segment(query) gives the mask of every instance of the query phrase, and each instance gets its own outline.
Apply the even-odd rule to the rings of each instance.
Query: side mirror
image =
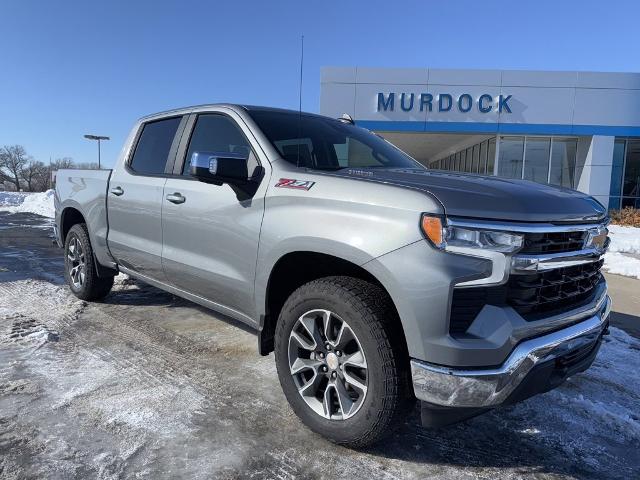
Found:
[[[224,183],[233,184],[243,184],[251,181],[249,173],[249,162],[248,154],[244,153],[226,152],[194,152],[191,158],[189,174],[200,181],[220,185]]]

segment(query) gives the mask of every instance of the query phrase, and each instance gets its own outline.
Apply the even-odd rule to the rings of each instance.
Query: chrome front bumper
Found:
[[[597,311],[579,322],[566,328],[535,338],[520,342],[502,365],[496,368],[484,369],[466,369],[452,368],[411,360],[411,370],[415,395],[418,399],[437,406],[451,407],[490,408],[504,403],[521,383],[532,369],[541,363],[553,360],[586,345],[596,343],[606,327],[611,307],[611,299],[605,293]]]

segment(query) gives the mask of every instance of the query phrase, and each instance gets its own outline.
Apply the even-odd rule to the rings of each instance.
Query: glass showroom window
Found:
[[[499,152],[498,167],[498,176],[518,179],[522,178],[523,166],[524,137],[501,137]]]
[[[514,137],[506,136],[500,137],[498,165],[498,175],[510,178],[521,178],[541,183],[549,183],[575,189],[575,177],[577,142],[577,138],[547,137],[539,136]],[[490,143],[489,150],[488,162],[492,161],[492,152],[495,146]],[[488,165],[489,172],[493,170],[493,164]]]
[[[612,170],[610,188],[610,192],[609,209],[620,209],[621,205],[622,181],[624,170],[624,162],[625,156],[626,140],[622,139],[615,139],[614,146],[612,164]]]
[[[623,198],[622,199],[622,207],[630,206],[631,207],[640,208],[640,140],[627,140],[626,154],[625,157],[624,177],[622,189]]]
[[[610,189],[609,208],[614,209],[628,207],[640,208],[640,139],[632,139],[616,138],[614,145],[612,164],[612,169]]]
[[[480,158],[479,173],[484,174],[488,173],[487,172],[487,159],[488,141],[485,141],[480,144]]]
[[[548,181],[551,139],[548,137],[527,137],[525,144],[524,167],[524,172],[523,179],[530,180],[540,183],[547,183]]]
[[[487,174],[492,175],[494,174],[495,163],[496,149],[496,138],[491,138],[488,142],[487,166]]]
[[[479,171],[480,146],[479,144],[473,146],[473,156],[472,173],[478,173]]]
[[[577,139],[573,138],[553,138],[551,152],[551,163],[550,168],[549,183],[569,188],[576,188],[575,175],[576,161],[577,143]]]

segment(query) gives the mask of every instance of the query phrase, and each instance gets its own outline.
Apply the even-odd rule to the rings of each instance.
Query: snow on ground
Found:
[[[0,313],[0,477],[8,480],[24,478],[168,478],[360,478],[403,479],[436,478],[571,478],[636,478],[640,462],[640,383],[636,377],[640,367],[640,340],[612,327],[593,366],[550,392],[445,429],[429,431],[417,427],[417,412],[384,444],[366,451],[355,451],[332,445],[303,427],[287,405],[279,387],[272,356],[260,358],[255,351],[255,337],[233,323],[158,290],[137,283],[123,275],[117,276],[113,293],[102,303],[86,303],[76,299],[62,283],[60,251],[54,250],[56,264],[35,245],[41,231],[28,238],[24,228],[13,244],[0,234],[7,247],[0,249]],[[616,250],[608,256],[624,255]],[[12,275],[17,268],[23,275]]]
[[[0,283],[0,356],[6,366],[0,369],[0,404],[4,409],[5,438],[11,448],[0,462],[0,471],[22,473],[25,465],[43,477],[98,470],[100,478],[116,478],[142,472],[152,477],[167,468],[164,456],[190,476],[206,478],[226,470],[231,472],[226,478],[314,478],[319,471],[322,477],[377,478],[522,478],[526,476],[581,478],[630,478],[640,440],[640,384],[636,378],[640,367],[640,340],[612,327],[593,366],[551,392],[436,433],[410,426],[373,453],[351,451],[334,446],[305,430],[288,411],[281,394],[272,392],[278,388],[271,359],[241,353],[256,340],[235,327],[207,317],[205,322],[179,327],[200,312],[187,305],[171,308],[142,304],[131,310],[126,301],[127,291],[138,297],[138,288],[125,277],[118,279],[119,302],[89,305],[74,298],[65,286],[34,280]],[[195,326],[207,330],[218,349],[208,351],[206,337],[187,337]],[[176,336],[169,330],[155,330],[169,317],[178,316]],[[228,350],[220,350],[220,332],[233,331]],[[263,367],[257,377],[246,368],[255,362]],[[271,452],[256,465],[252,463],[257,451]],[[581,466],[582,471],[570,476],[567,465]],[[499,443],[495,459],[487,442]],[[396,459],[397,448],[410,452]],[[291,440],[278,443],[275,438],[291,436]],[[236,378],[229,368],[245,372]],[[522,458],[532,458],[532,464],[521,464]],[[180,355],[173,352],[174,345],[180,346]],[[255,451],[249,457],[244,452],[245,448]],[[249,417],[248,426],[243,424],[242,417]],[[138,315],[126,322],[118,319]]]
[[[32,213],[51,218],[55,217],[54,200],[54,190],[49,190],[45,192],[32,193],[14,192],[0,192],[0,211],[7,211],[13,213]]]

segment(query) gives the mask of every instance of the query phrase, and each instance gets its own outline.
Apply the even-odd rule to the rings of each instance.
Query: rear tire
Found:
[[[390,298],[381,287],[360,279],[336,275],[309,282],[292,293],[281,310],[275,333],[275,359],[281,386],[292,408],[302,422],[312,430],[339,444],[359,448],[367,446],[379,441],[392,432],[393,428],[401,424],[415,401],[409,385],[409,360],[401,327]]]
[[[110,276],[106,277],[99,277],[96,270],[93,252],[86,224],[81,223],[72,226],[67,235],[65,241],[65,279],[74,295],[80,299],[90,301],[103,299],[110,291],[113,285],[114,277]]]

